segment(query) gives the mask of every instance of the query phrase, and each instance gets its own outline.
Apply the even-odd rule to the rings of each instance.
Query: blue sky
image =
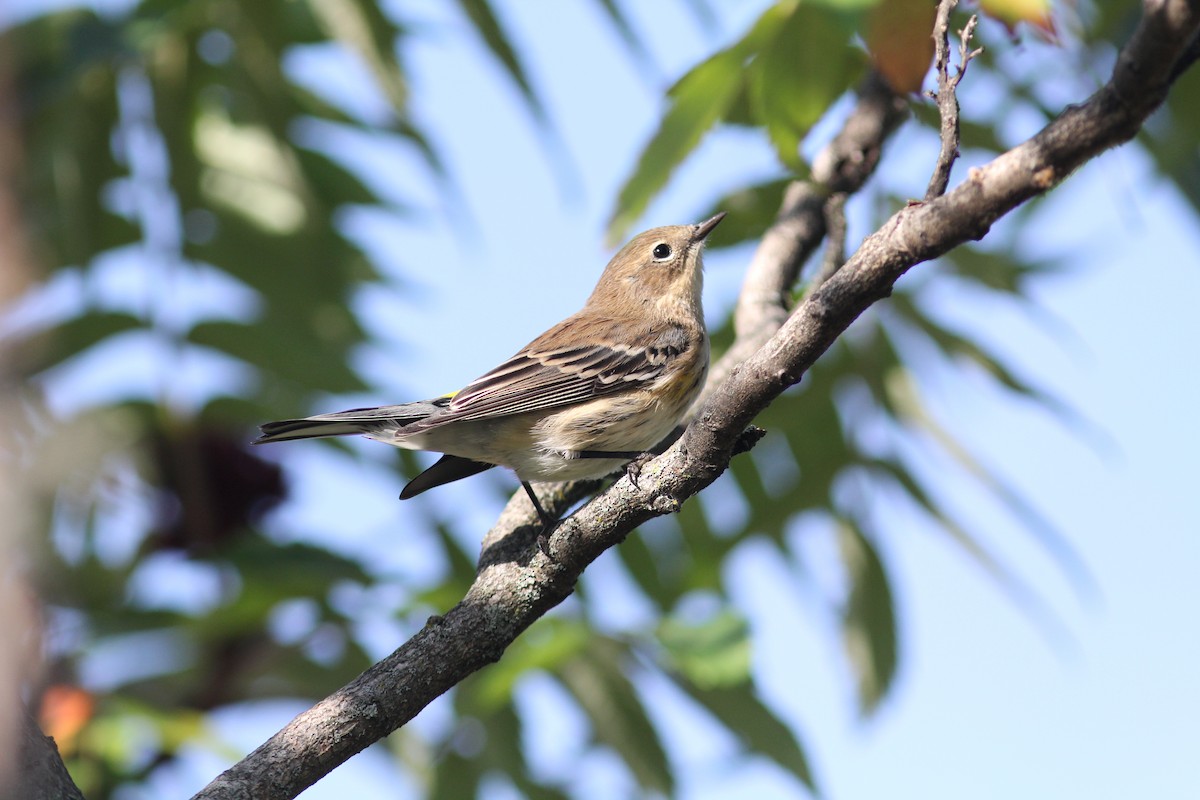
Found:
[[[1200,633],[1193,611],[1200,606],[1200,495],[1194,458],[1200,447],[1196,402],[1200,231],[1174,190],[1157,180],[1143,156],[1125,148],[1089,165],[1044,203],[1043,219],[1019,244],[1030,253],[1065,257],[1068,270],[1034,285],[1034,301],[1054,323],[1044,324],[947,280],[935,290],[938,312],[991,342],[1021,373],[1078,410],[1088,425],[1071,430],[1050,414],[1001,394],[978,375],[935,373],[920,391],[938,419],[1027,497],[1070,541],[1095,577],[1099,593],[1077,593],[1037,543],[1002,509],[962,480],[946,479],[946,496],[1015,570],[1031,582],[1063,621],[1067,633],[1046,635],[925,522],[901,506],[893,507],[884,549],[894,570],[902,630],[903,668],[892,695],[875,718],[859,720],[829,619],[795,586],[796,572],[765,548],[742,551],[726,568],[736,599],[753,617],[757,676],[763,691],[802,734],[828,798],[1180,797],[1195,791]],[[470,226],[456,225],[437,213],[408,219],[352,214],[346,222],[368,242],[382,269],[408,285],[368,291],[358,309],[386,344],[364,351],[361,364],[380,389],[364,401],[381,404],[440,394],[483,372],[582,302],[609,255],[602,232],[617,189],[659,119],[662,89],[687,67],[748,25],[761,3],[718,5],[719,33],[704,32],[681,3],[625,4],[658,60],[652,75],[629,59],[592,2],[497,3],[532,73],[564,150],[547,149],[520,103],[448,3],[403,3],[404,16],[431,26],[412,54],[415,111],[441,145],[468,207]],[[399,481],[380,467],[388,455],[367,444],[363,462],[332,458],[320,448],[298,445],[286,455],[300,501],[281,512],[276,525],[375,559],[383,568],[418,581],[432,569],[423,537],[396,533],[422,525],[421,504],[395,504]],[[685,798],[793,798],[804,794],[767,763],[739,761],[685,709],[668,703],[663,713]],[[709,138],[645,216],[643,227],[693,221],[723,189],[775,173],[773,155],[759,138],[728,133]],[[375,180],[438,204],[413,154],[375,143],[346,143]],[[379,796],[397,780],[381,752],[367,752],[308,792],[304,797]],[[520,693],[523,706],[546,714],[539,769],[569,775],[579,723],[554,717],[535,680]],[[464,530],[484,532],[502,499],[482,478],[443,488],[421,500],[457,510]],[[381,108],[352,62],[329,53],[297,59],[292,68],[336,85],[368,114]],[[302,707],[276,703],[222,715],[218,727],[237,744],[252,748]],[[916,131],[901,131],[883,164],[919,194],[937,145]],[[713,321],[730,306],[750,252],[743,249],[709,257],[705,301]],[[631,788],[602,755],[587,759],[578,784],[589,798],[629,795]],[[160,780],[176,794],[214,776],[223,762],[199,751]],[[403,632],[388,619],[365,620],[364,635],[384,653]],[[609,556],[594,565],[591,580],[620,580]],[[990,101],[968,76],[963,103]],[[1004,134],[1014,138],[1034,132],[1017,114]],[[827,555],[819,538],[803,546],[817,567]],[[435,705],[416,725],[436,727],[446,714]],[[938,266],[926,264],[906,279],[938,279]],[[932,451],[924,454],[931,475],[946,467]],[[870,231],[852,228],[851,243]]]

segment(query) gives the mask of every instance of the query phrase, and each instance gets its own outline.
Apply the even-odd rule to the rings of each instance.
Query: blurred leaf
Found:
[[[544,125],[548,123],[545,110],[526,73],[517,53],[488,0],[458,0],[458,3],[492,54],[500,63],[517,86],[535,118]]]
[[[643,789],[669,794],[673,790],[674,779],[661,743],[632,684],[626,676],[623,649],[614,642],[594,635],[586,652],[562,665],[557,672],[559,679],[587,714],[595,738],[618,753]]]
[[[615,0],[596,0],[600,8],[614,28],[632,58],[640,64],[645,71],[655,75],[658,71],[652,53],[634,29],[627,16],[621,9]]]
[[[798,153],[799,141],[835,100],[851,86],[861,65],[861,56],[849,45],[862,13],[877,0],[856,0],[801,3],[796,0],[781,0],[768,8],[741,39],[692,68],[668,91],[669,105],[658,129],[640,155],[637,166],[621,188],[608,228],[609,240],[621,240],[675,170],[719,121],[764,127],[782,162],[796,173],[805,170]]]
[[[861,65],[857,52],[848,46],[858,17],[819,4],[800,2],[750,64],[746,72],[751,107],[756,119],[763,125],[782,163],[795,172],[804,171],[798,150],[801,140],[838,97],[850,88],[857,78]]]
[[[23,347],[22,358],[26,363],[23,369],[31,374],[41,372],[82,353],[112,337],[132,331],[143,329],[143,321],[132,315],[120,312],[91,311],[59,323],[51,330],[41,333]]]
[[[876,68],[896,93],[914,93],[920,91],[925,76],[929,71],[935,50],[932,34],[936,16],[937,4],[924,0],[881,0],[868,14],[865,37],[867,47]]]
[[[489,746],[484,757],[496,766],[512,783],[522,797],[531,800],[562,800],[565,796],[561,791],[547,786],[531,778],[522,747],[523,739],[522,722],[511,703],[498,708],[484,720]]]
[[[434,770],[432,784],[427,795],[430,800],[461,800],[477,797],[482,774],[475,759],[466,757],[451,751],[438,759]]]
[[[234,566],[243,579],[242,592],[235,607],[222,615],[221,625],[261,619],[281,601],[299,597],[316,597],[322,599],[334,584],[345,580],[368,585],[372,578],[360,563],[320,547],[299,543],[280,544],[258,536],[239,538],[221,552],[221,558]]]
[[[341,393],[360,391],[367,386],[349,365],[345,349],[339,348],[337,338],[325,340],[315,337],[310,329],[280,322],[247,325],[228,321],[209,321],[196,326],[188,335],[188,340],[200,345],[210,347],[259,367],[278,379],[293,381],[314,391]],[[313,354],[326,353],[324,358],[314,359]]]
[[[405,75],[396,54],[396,38],[401,30],[382,12],[376,0],[309,0],[308,5],[324,29],[334,38],[361,57],[373,74],[389,100],[397,117],[406,117],[409,92]]]
[[[934,499],[902,463],[886,459],[871,461],[871,466],[888,476],[938,524],[938,528],[963,550],[1003,592],[1013,604],[1022,610],[1053,641],[1069,641],[1071,637],[1053,610],[1030,585],[1005,565],[973,535],[947,513]]]
[[[331,205],[336,207],[347,204],[362,204],[366,205],[379,203],[380,199],[347,169],[326,155],[312,150],[297,148],[294,153],[306,178],[313,188]]]
[[[644,537],[636,535],[627,538],[620,547],[612,549],[623,564],[638,587],[656,606],[661,613],[673,605],[678,596],[677,592],[672,590],[669,580],[662,573],[660,562],[647,546]]]
[[[975,479],[1020,520],[1023,526],[1036,537],[1064,574],[1070,579],[1081,596],[1097,596],[1099,592],[1096,580],[1079,554],[1069,541],[1052,523],[1013,488],[971,454],[968,450],[925,409],[914,382],[906,375],[890,381],[888,394],[893,398],[897,416],[906,423],[927,434],[957,463],[964,473]],[[1065,412],[1077,417],[1072,409]],[[1063,419],[1064,424],[1071,424],[1071,420]]]
[[[1056,33],[1052,15],[1052,7],[1051,0],[980,0],[979,4],[982,11],[989,16],[1005,24],[1013,32],[1019,22],[1026,22],[1049,34]]]
[[[737,540],[731,537],[723,539],[716,534],[706,517],[701,503],[692,502],[684,504],[680,512],[676,514],[673,520],[677,525],[689,560],[685,565],[672,566],[671,585],[677,588],[678,595],[688,591],[708,590],[720,593],[722,589],[722,577],[723,559],[735,545]]]
[[[1200,137],[1200,109],[1193,99],[1200,95],[1200,70],[1193,66],[1179,77],[1165,102],[1166,112],[1152,117],[1140,135],[1147,140],[1149,152],[1161,174],[1174,183],[1196,212],[1200,214],[1200,156],[1194,144]]]
[[[760,239],[774,221],[781,207],[784,195],[793,178],[787,177],[738,189],[717,200],[701,217],[707,218],[723,210],[728,215],[710,237],[709,248],[715,248],[731,246]]]
[[[37,711],[38,724],[44,734],[54,739],[61,754],[68,757],[76,748],[76,738],[92,718],[95,712],[95,695],[81,687],[60,683],[48,686],[41,692],[40,705]]]
[[[736,50],[727,50],[717,54],[690,71],[669,92],[669,107],[652,139],[643,150],[633,173],[621,188],[615,209],[608,225],[608,238],[612,241],[624,238],[632,225],[642,214],[651,200],[666,184],[673,171],[698,144],[705,133],[714,126],[732,102],[740,85],[742,54]]]
[[[124,57],[127,48],[120,27],[87,11],[68,11],[60,15],[32,19],[4,35],[3,45],[13,48],[12,60],[18,65],[16,93],[23,144],[18,187],[22,197],[22,214],[36,255],[49,267],[88,264],[97,254],[138,240],[138,228],[112,210],[105,200],[105,190],[115,180],[125,177],[128,170],[116,160],[109,138],[95,133],[114,130],[119,116],[115,75],[101,66],[101,60]]]
[[[682,689],[723,724],[751,752],[760,753],[773,761],[798,779],[811,791],[817,792],[814,776],[802,746],[794,734],[757,696],[748,682],[739,686],[716,689],[702,689],[676,676],[672,676]]]
[[[1052,395],[1017,376],[981,343],[965,335],[952,331],[921,311],[909,296],[898,293],[890,309],[897,311],[902,319],[922,334],[948,358],[964,359],[976,365],[997,382],[1014,393],[1036,401],[1047,409],[1054,410],[1065,418],[1072,418],[1074,414],[1069,407]]]
[[[727,608],[703,623],[690,623],[676,617],[668,617],[659,624],[657,635],[670,665],[700,689],[712,689],[742,684],[750,678],[750,644],[748,626],[745,620]]]
[[[622,239],[656,194],[664,187],[672,172],[700,142],[703,136],[720,120],[728,117],[745,93],[744,70],[747,62],[762,48],[772,41],[795,9],[796,0],[781,0],[763,13],[743,38],[728,48],[720,51],[691,69],[668,90],[669,106],[657,131],[643,150],[633,173],[622,186],[608,228],[608,238],[613,241]]]
[[[896,621],[892,593],[884,564],[874,546],[855,525],[844,519],[838,525],[838,541],[849,581],[850,591],[842,611],[842,632],[845,651],[855,675],[860,709],[865,715],[873,712],[890,687],[896,671],[897,659]]]
[[[1021,258],[1008,251],[991,251],[971,246],[963,246],[954,249],[938,262],[963,279],[980,284],[990,289],[1023,298],[1028,295],[1028,285],[1031,278],[1061,273],[1065,269],[1062,260]]]
[[[476,699],[471,709],[489,713],[513,703],[512,692],[519,679],[530,671],[538,670],[553,672],[560,666],[586,650],[592,631],[579,621],[551,618],[544,618],[536,623],[505,651],[504,658],[485,673],[481,673],[472,685],[472,695]]]

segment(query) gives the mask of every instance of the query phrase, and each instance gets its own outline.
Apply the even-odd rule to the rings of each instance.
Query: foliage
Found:
[[[350,206],[403,215],[420,206],[419,193],[375,186],[313,131],[391,137],[425,166],[411,181],[453,194],[438,148],[411,118],[412,85],[403,54],[423,32],[368,0],[242,3],[145,0],[114,16],[79,10],[45,13],[9,31],[24,159],[24,223],[48,285],[83,285],[70,309],[48,323],[17,329],[25,414],[15,459],[41,476],[44,527],[36,552],[55,685],[81,688],[95,703],[45,704],[45,723],[72,732],[63,749],[86,795],[99,798],[149,776],[188,743],[213,743],[205,713],[263,697],[320,698],[373,660],[359,628],[361,609],[388,581],[358,559],[296,540],[264,520],[289,494],[283,474],[243,446],[254,423],[309,408],[320,397],[366,390],[352,354],[373,337],[349,311],[354,293],[382,276],[338,218]],[[677,784],[645,684],[663,680],[735,737],[746,753],[766,758],[810,788],[816,780],[801,740],[754,688],[749,631],[726,586],[722,565],[737,549],[765,541],[805,579],[795,531],[814,519],[835,533],[844,570],[844,593],[827,599],[863,713],[885,700],[901,660],[885,523],[860,499],[873,491],[904,499],[1025,605],[1034,595],[974,537],[970,520],[955,520],[901,442],[932,441],[1062,554],[1053,532],[924,413],[917,386],[931,364],[969,362],[1015,395],[1070,413],[926,306],[923,282],[912,281],[879,313],[865,319],[759,420],[780,442],[736,461],[720,489],[738,496],[747,512],[735,521],[702,502],[618,548],[616,556],[655,618],[603,633],[588,622],[600,594],[585,580],[575,612],[542,620],[497,664],[453,692],[453,721],[413,764],[409,730],[398,736],[397,756],[427,776],[433,797],[466,797],[497,773],[526,797],[569,797],[572,787],[535,773],[522,746],[524,718],[514,698],[533,675],[553,683],[588,722],[591,745],[615,753],[641,788],[670,795]],[[770,224],[787,181],[806,174],[801,145],[811,129],[853,86],[868,62],[905,72],[873,33],[900,0],[779,0],[742,36],[697,64],[670,87],[662,121],[621,190],[612,218],[613,235],[623,235],[707,134],[720,126],[751,128],[769,141],[779,158],[779,174],[712,201],[732,214],[714,237],[714,248],[754,240]],[[65,363],[126,357],[154,353],[155,381],[53,418],[40,397]],[[340,48],[364,64],[382,101],[374,115],[353,112],[319,95],[286,68],[290,56],[320,46]],[[993,32],[989,53],[973,67],[998,86],[1005,102],[983,113],[964,111],[964,147],[983,154],[1002,149],[997,119],[1013,107],[1048,117],[1039,76],[1005,69],[996,56],[1010,46]],[[1200,212],[1192,148],[1200,126],[1192,73],[1141,142]],[[960,249],[940,267],[943,275],[1020,304],[1030,281],[1055,267],[1022,259],[1009,236],[997,246]],[[545,133],[554,129],[551,114],[497,8],[486,0],[460,0],[462,13]],[[474,573],[474,557],[441,519],[433,521],[447,566],[439,579],[394,608],[406,625],[457,600]],[[1103,59],[1137,9],[1130,1],[1082,7],[1080,27],[1055,57],[1087,65]],[[170,367],[197,360],[217,362],[229,379],[195,397],[169,381]],[[654,46],[615,2],[597,3],[637,60],[651,60]],[[97,291],[120,268],[138,276],[134,296]],[[864,206],[893,208],[904,201],[880,185],[863,197]],[[219,307],[203,308],[188,299],[212,280],[221,286]],[[160,584],[177,580],[208,588],[163,600]],[[932,113],[918,108],[911,125],[937,129]],[[728,324],[713,334],[719,346],[733,336]],[[95,680],[101,657],[115,679]]]

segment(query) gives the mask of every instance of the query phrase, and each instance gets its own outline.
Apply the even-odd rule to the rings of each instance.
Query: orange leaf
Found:
[[[44,733],[54,739],[64,756],[74,749],[76,737],[92,717],[95,707],[95,701],[92,694],[78,687],[64,684],[51,685],[43,694],[39,714],[39,722]]]
[[[937,5],[934,0],[882,0],[871,11],[867,20],[866,43],[876,68],[896,93],[919,92],[934,55],[934,44],[932,34]]]
[[[1012,32],[1019,22],[1026,22],[1038,28],[1047,34],[1054,35],[1055,29],[1051,13],[1051,0],[980,0],[980,8],[988,16],[1001,22]]]

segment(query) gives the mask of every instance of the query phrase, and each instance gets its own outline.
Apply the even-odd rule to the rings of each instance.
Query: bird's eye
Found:
[[[672,250],[668,244],[664,243],[659,243],[654,248],[652,252],[654,257],[659,260],[663,260],[671,256]]]

